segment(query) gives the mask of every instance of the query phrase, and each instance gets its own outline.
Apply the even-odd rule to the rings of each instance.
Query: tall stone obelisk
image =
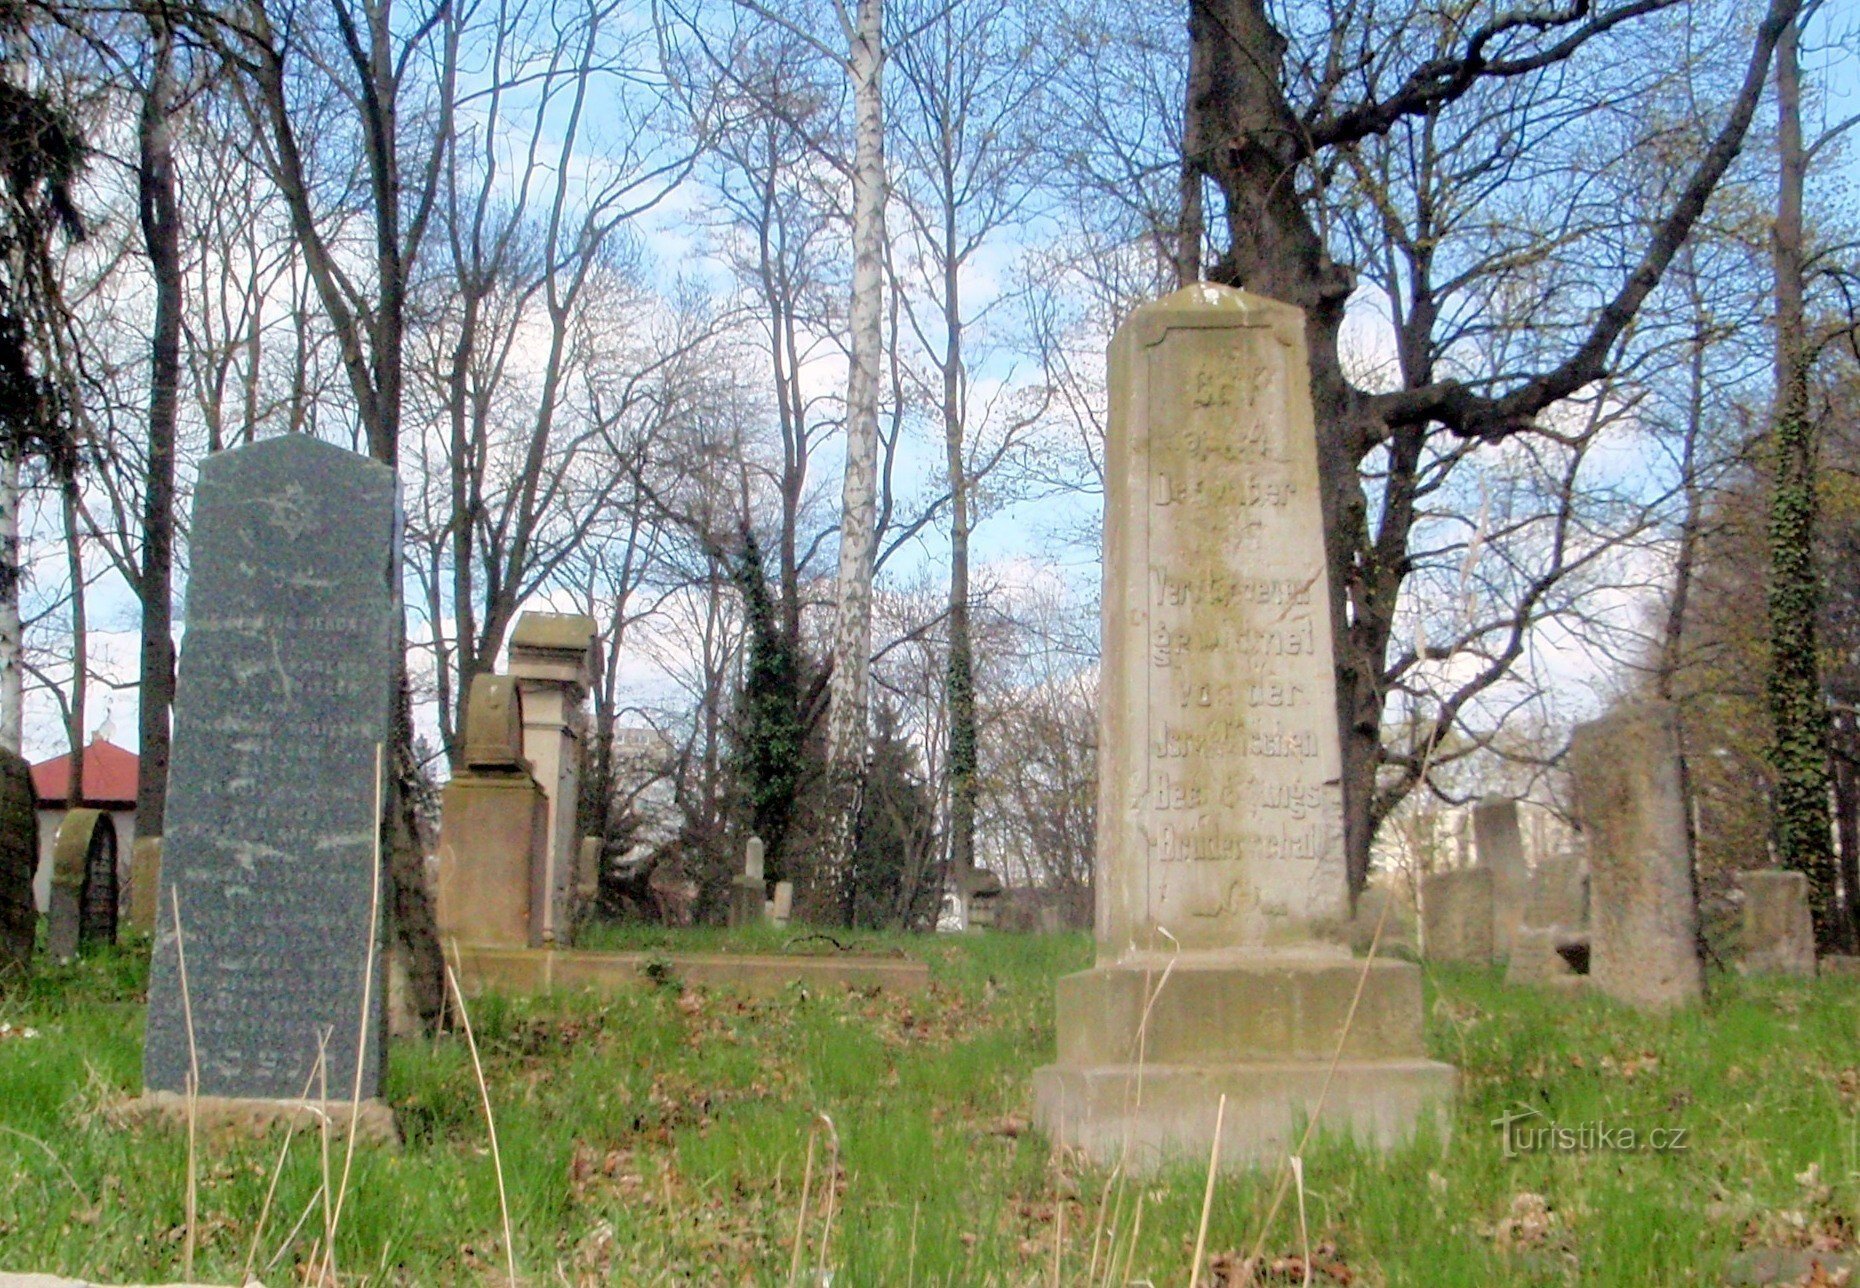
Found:
[[[1197,284],[1135,311],[1111,342],[1096,867],[1097,966],[1058,982],[1058,1062],[1035,1072],[1036,1114],[1047,1133],[1103,1162],[1144,1169],[1179,1153],[1205,1158],[1223,1093],[1223,1159],[1241,1165],[1292,1147],[1316,1104],[1364,968],[1337,940],[1347,909],[1331,620],[1303,319],[1299,309],[1229,288]],[[1452,1094],[1455,1071],[1423,1056],[1420,974],[1411,964],[1372,962],[1320,1115],[1323,1127],[1390,1144]]]

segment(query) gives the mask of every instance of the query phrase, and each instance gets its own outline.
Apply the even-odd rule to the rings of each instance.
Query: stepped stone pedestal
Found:
[[[1135,312],[1112,341],[1107,483],[1095,968],[1061,980],[1057,990],[1058,1060],[1034,1073],[1036,1120],[1049,1135],[1101,1165],[1147,1171],[1175,1160],[1206,1162],[1222,1094],[1222,1165],[1263,1164],[1296,1147],[1323,1091],[1319,1130],[1392,1145],[1445,1106],[1457,1082],[1454,1069],[1424,1056],[1419,970],[1401,961],[1354,961],[1340,939],[1348,922],[1331,626],[1302,314],[1297,309],[1225,287],[1193,286]],[[1360,979],[1363,997],[1345,1030]]]

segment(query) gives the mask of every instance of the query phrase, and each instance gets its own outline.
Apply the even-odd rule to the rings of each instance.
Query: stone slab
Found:
[[[128,920],[132,929],[147,936],[154,933],[161,881],[162,838],[158,836],[136,838],[132,843],[128,901]]]
[[[1274,1161],[1297,1147],[1331,1068],[1329,1060],[1229,1062],[1211,1066],[1143,1065],[1045,1066],[1034,1073],[1036,1120],[1052,1140],[1080,1151],[1101,1168],[1122,1164],[1130,1173],[1151,1173],[1174,1164],[1199,1171],[1207,1166],[1219,1096],[1228,1097],[1222,1120],[1221,1170],[1236,1170]],[[1387,1148],[1411,1138],[1425,1121],[1443,1125],[1459,1080],[1456,1070],[1445,1064],[1417,1057],[1403,1060],[1343,1061],[1336,1066],[1319,1119],[1319,1131]]]
[[[1381,925],[1381,938],[1377,951],[1379,956],[1413,957],[1418,949],[1417,919],[1412,909],[1396,895],[1381,887],[1370,886],[1358,898],[1355,912],[1346,929],[1347,942],[1354,953],[1367,954]]]
[[[753,996],[775,995],[795,982],[814,987],[875,988],[909,994],[925,991],[930,983],[927,963],[909,958],[850,954],[820,955],[652,953],[608,953],[550,950],[513,950],[461,947],[461,983],[468,993],[491,992],[520,996],[587,989],[602,993],[649,983],[648,968],[666,967],[683,983],[739,990]]]
[[[536,911],[543,896],[543,851],[547,838],[548,804],[543,792],[527,771],[502,771],[456,773],[442,791],[435,913],[442,940],[511,947],[541,946],[541,926]]]
[[[1524,926],[1518,929],[1507,964],[1505,981],[1509,984],[1558,984],[1566,980],[1580,978],[1558,949],[1560,933],[1557,929]]]
[[[1413,965],[1390,959],[1365,962],[1340,953],[1299,957],[1286,953],[1223,961],[1184,956],[1172,965],[1159,961],[1148,967],[1126,961],[1066,976],[1057,981],[1059,1064],[1086,1065],[1108,1053],[1116,1064],[1136,1062],[1140,1047],[1145,1063],[1203,1065],[1246,1062],[1263,1056],[1295,1060],[1331,1058],[1360,981],[1363,989],[1342,1053],[1351,1060],[1423,1055],[1421,972]]]
[[[740,876],[732,880],[730,891],[730,901],[727,911],[727,923],[732,929],[762,924],[766,916],[767,892],[765,883],[758,877]]]
[[[1475,852],[1478,865],[1492,871],[1493,934],[1493,954],[1501,958],[1509,955],[1518,928],[1524,922],[1529,893],[1529,870],[1525,859],[1516,801],[1507,798],[1487,797],[1474,806],[1472,813]]]
[[[1578,819],[1589,849],[1591,881],[1590,975],[1596,988],[1610,997],[1645,1009],[1663,1010],[1697,1001],[1703,994],[1703,976],[1697,949],[1698,917],[1690,870],[1690,841],[1676,713],[1670,704],[1653,702],[1625,707],[1574,730],[1568,758]]]
[[[195,1099],[192,1111],[199,1131],[255,1136],[295,1125],[298,1132],[320,1133],[322,1122],[327,1118],[332,1136],[346,1136],[351,1119],[352,1102],[341,1100],[245,1098],[202,1096]],[[187,1096],[158,1090],[109,1107],[106,1115],[119,1126],[185,1125],[190,1111]],[[366,1099],[353,1106],[358,1141],[394,1149],[401,1143],[397,1124],[390,1106],[378,1099]]]
[[[468,702],[463,754],[466,769],[515,770],[525,768],[522,699],[516,681],[508,676],[480,674],[472,678]]]
[[[193,514],[185,633],[179,658],[159,912],[152,965],[143,1076],[150,1090],[185,1091],[190,1057],[172,905],[177,890],[202,1095],[290,1099],[299,1096],[317,1059],[319,1034],[328,1034],[328,1086],[349,1089],[360,1063],[363,1098],[378,1095],[384,1043],[381,924],[371,924],[380,820],[375,807],[376,750],[388,743],[396,666],[397,483],[389,467],[299,433],[210,455],[200,467]]]
[[[1739,971],[1749,974],[1771,974],[1811,977],[1816,974],[1816,956],[1807,878],[1803,873],[1781,870],[1744,871],[1739,878],[1744,897],[1741,929]]]
[[[47,954],[55,961],[69,960],[86,944],[115,942],[118,900],[116,832],[108,813],[94,808],[77,808],[66,811],[54,839],[51,896],[47,920]]]
[[[1541,858],[1531,874],[1524,917],[1524,924],[1537,927],[1583,928],[1589,924],[1588,895],[1588,876],[1582,860],[1576,856],[1558,855]]]
[[[1490,964],[1495,957],[1494,874],[1490,868],[1476,867],[1431,874],[1423,879],[1421,890],[1423,952],[1432,961]]]

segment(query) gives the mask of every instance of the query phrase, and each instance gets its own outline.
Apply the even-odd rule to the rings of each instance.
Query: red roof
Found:
[[[84,806],[95,808],[129,808],[136,802],[139,759],[134,753],[101,739],[95,739],[85,748],[83,764]],[[31,772],[34,789],[40,804],[54,807],[66,801],[70,782],[70,757],[68,753],[32,766]]]

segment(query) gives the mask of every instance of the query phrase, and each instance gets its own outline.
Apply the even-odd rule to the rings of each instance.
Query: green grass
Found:
[[[918,999],[797,988],[771,1001],[645,985],[616,999],[480,1000],[473,1014],[496,1110],[520,1273],[528,1284],[785,1283],[814,1115],[831,1117],[841,1164],[829,1255],[836,1285],[1046,1283],[1063,1194],[1062,1280],[1082,1285],[1100,1225],[1127,1235],[1139,1191],[1144,1215],[1131,1278],[1184,1283],[1204,1182],[1195,1167],[1127,1190],[1100,1218],[1103,1175],[1053,1168],[1045,1142],[1027,1128],[1030,1070],[1052,1058],[1052,979],[1089,961],[1085,937],[861,938],[863,947],[905,947],[931,962],[934,991]],[[1310,1237],[1361,1283],[1661,1285],[1716,1282],[1726,1258],[1746,1243],[1850,1239],[1860,1166],[1860,980],[1792,984],[1718,980],[1708,1009],[1654,1021],[1600,1001],[1505,989],[1490,972],[1434,969],[1429,972],[1429,1038],[1435,1054],[1461,1067],[1465,1089],[1450,1129],[1385,1156],[1324,1141],[1304,1160]],[[0,1020],[38,1036],[0,1036],[0,1269],[57,1271],[115,1282],[178,1278],[184,1225],[185,1137],[178,1129],[116,1129],[99,1111],[138,1090],[144,955],[130,948],[43,973],[25,994],[0,1005]],[[461,1039],[397,1043],[387,1089],[408,1142],[400,1153],[360,1149],[337,1256],[347,1282],[430,1284],[496,1282],[503,1263],[496,1189],[469,1056]],[[214,1139],[201,1150],[198,1279],[237,1282],[279,1143]],[[1559,1123],[1687,1129],[1684,1151],[1505,1155],[1490,1121],[1523,1103]],[[284,1240],[321,1181],[315,1139],[293,1145],[259,1259],[268,1284],[296,1283],[322,1222],[314,1210],[295,1243]],[[1252,1247],[1270,1198],[1272,1176],[1225,1178],[1216,1191],[1208,1245],[1219,1254]],[[624,931],[603,946],[650,949],[780,947],[768,937]],[[1273,1257],[1299,1250],[1296,1203],[1288,1203],[1265,1241]],[[817,1135],[811,1244],[821,1231],[825,1128]]]

